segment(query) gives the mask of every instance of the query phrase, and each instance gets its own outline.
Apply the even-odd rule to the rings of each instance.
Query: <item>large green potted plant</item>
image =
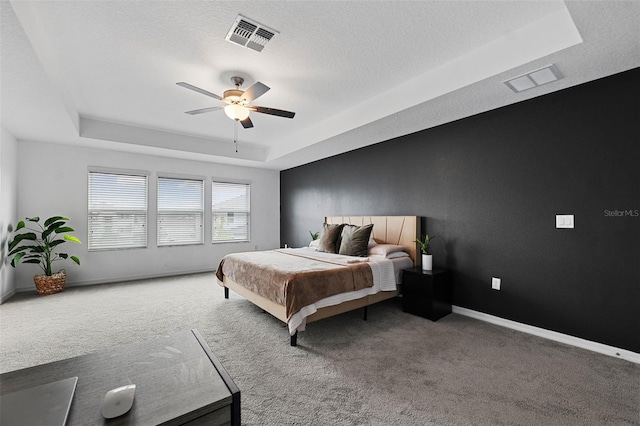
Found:
[[[23,221],[18,222],[13,239],[9,243],[9,256],[13,256],[10,266],[15,267],[20,262],[25,263],[38,264],[45,274],[34,275],[34,283],[39,294],[53,294],[63,290],[66,279],[66,273],[64,269],[54,273],[52,269],[52,263],[61,260],[70,259],[79,265],[81,261],[75,256],[70,256],[66,253],[59,252],[60,246],[66,242],[80,243],[79,239],[67,233],[75,231],[70,227],[65,225],[69,219],[62,216],[54,216],[45,220],[42,226],[39,217],[25,218],[28,223],[35,225],[31,228]]]
[[[427,234],[422,236],[423,237],[414,241],[418,244],[422,253],[422,270],[432,270],[432,256],[429,252],[430,243],[436,236],[430,236]]]

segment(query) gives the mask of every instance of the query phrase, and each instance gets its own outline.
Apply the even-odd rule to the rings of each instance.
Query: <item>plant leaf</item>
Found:
[[[22,221],[19,221],[16,227],[15,231],[17,231],[25,227],[25,222],[21,220]]]
[[[68,258],[68,254],[64,253],[58,253],[58,256],[63,259],[67,259]]]
[[[76,264],[80,265],[80,261],[79,258],[78,258],[75,256],[70,256],[70,260],[71,258]]]
[[[45,228],[49,226],[51,224],[57,221],[68,221],[69,219],[65,217],[61,216],[53,216],[46,220],[44,224]]]
[[[17,246],[22,240],[32,240],[36,242],[37,238],[36,234],[32,232],[22,234],[16,235],[10,243],[9,246],[9,250],[13,250],[13,248]]]
[[[60,226],[55,229],[54,232],[58,233],[69,232],[73,232],[74,230],[74,229],[68,226]]]
[[[36,216],[31,218],[25,218],[29,221],[34,222],[39,222],[40,218]]]
[[[25,254],[26,253],[19,253],[13,258],[11,262],[11,266],[14,267],[18,264],[20,260]]]
[[[25,252],[28,250],[32,249],[34,246],[19,246],[10,251],[7,256],[10,256],[17,253],[21,252]]]
[[[56,247],[56,246],[65,242],[65,240],[57,239],[59,240],[55,240],[49,243],[49,247],[52,248]]]
[[[81,243],[81,242],[77,237],[70,235],[64,235],[63,237],[65,240],[77,243]]]
[[[27,255],[22,258],[24,259],[42,259],[42,256],[35,254],[27,254]]]
[[[53,232],[56,232],[57,228],[61,227],[66,222],[54,222],[42,232],[42,239],[46,239],[48,235],[49,235]]]
[[[40,259],[31,259],[23,261],[23,263],[27,263],[38,264],[40,263]]]

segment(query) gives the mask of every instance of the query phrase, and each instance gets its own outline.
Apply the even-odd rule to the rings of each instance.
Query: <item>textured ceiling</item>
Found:
[[[640,2],[484,1],[365,2],[293,1],[246,2],[226,1],[139,1],[121,2],[99,1],[0,1],[1,10],[2,126],[17,138],[89,146],[173,157],[279,169],[288,168],[640,66]],[[174,85],[181,80],[220,95],[232,86],[230,76],[243,75],[246,87],[259,80],[272,89],[253,103],[297,112],[293,120],[252,112],[253,129],[238,128],[239,149],[236,154],[233,143],[234,124],[221,110],[191,117],[183,112],[218,105],[222,102]],[[224,38],[238,13],[280,31],[261,53],[226,42]],[[564,76],[562,80],[518,94],[512,93],[501,81],[554,62]]]

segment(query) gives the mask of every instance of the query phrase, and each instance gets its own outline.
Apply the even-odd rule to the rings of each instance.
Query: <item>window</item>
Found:
[[[90,171],[88,177],[88,250],[95,250],[146,247],[147,243],[147,175],[142,175],[94,172]]]
[[[250,237],[250,184],[219,182],[214,181],[212,187],[212,241],[215,243],[220,242],[249,241]]]
[[[157,183],[157,203],[158,213],[157,220],[158,246],[196,244],[203,244],[204,199],[204,181],[202,180],[159,177]]]

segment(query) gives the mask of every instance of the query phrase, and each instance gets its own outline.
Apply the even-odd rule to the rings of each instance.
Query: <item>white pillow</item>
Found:
[[[385,256],[386,259],[391,259],[398,258],[409,257],[409,254],[405,252],[392,252],[394,253],[390,253]]]
[[[386,256],[390,253],[405,251],[405,247],[399,245],[387,244],[377,244],[376,246],[370,247],[368,251],[368,255],[375,255]]]

